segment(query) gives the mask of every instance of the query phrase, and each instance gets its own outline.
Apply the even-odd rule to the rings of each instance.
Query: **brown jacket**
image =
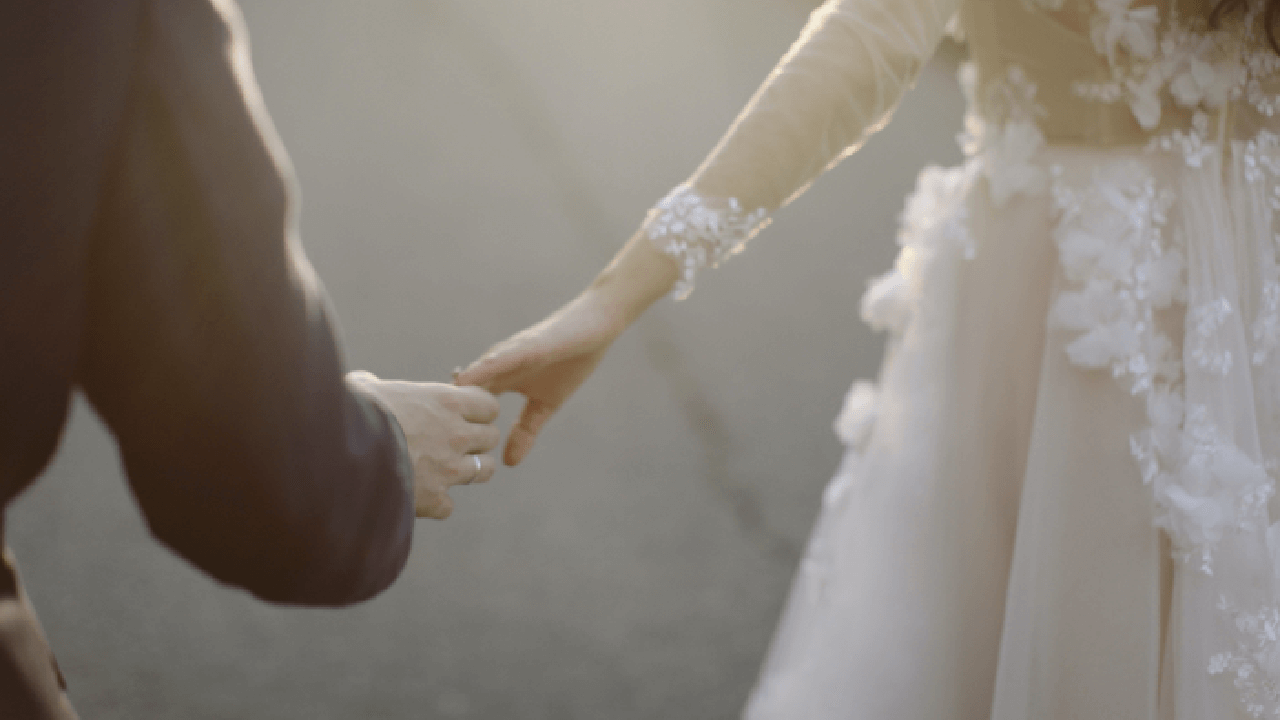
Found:
[[[154,536],[212,576],[273,602],[338,606],[368,598],[392,583],[406,561],[413,523],[409,464],[395,419],[343,381],[342,362],[325,296],[296,239],[292,174],[252,78],[241,19],[231,0],[6,0],[0,4],[0,503],[7,503],[38,476],[54,451],[73,391],[83,392],[116,438],[129,481]],[[0,718],[73,718],[38,627],[7,564],[0,568]]]

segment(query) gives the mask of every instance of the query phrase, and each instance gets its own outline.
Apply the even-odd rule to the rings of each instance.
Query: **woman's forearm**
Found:
[[[617,254],[607,267],[599,273],[586,292],[607,305],[628,325],[641,315],[654,302],[670,292],[679,276],[679,269],[675,260],[658,249],[643,229],[635,234]]]

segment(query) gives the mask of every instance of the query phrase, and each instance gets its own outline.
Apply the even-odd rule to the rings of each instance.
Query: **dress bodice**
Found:
[[[989,120],[999,121],[1011,70],[1035,89],[1036,123],[1049,144],[1103,147],[1194,142],[1199,147],[1227,139],[1245,139],[1274,126],[1280,88],[1276,76],[1280,59],[1262,31],[1261,7],[1240,7],[1224,14],[1216,28],[1209,25],[1212,0],[1162,0],[1150,4],[1137,0],[968,0],[959,11],[977,73],[976,109]],[[1215,143],[1228,151],[1230,143]]]

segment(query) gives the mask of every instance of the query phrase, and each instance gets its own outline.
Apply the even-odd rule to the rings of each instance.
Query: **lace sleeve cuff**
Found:
[[[659,250],[673,258],[680,267],[680,277],[672,292],[673,299],[682,300],[691,293],[697,271],[705,267],[715,267],[730,256],[742,250],[746,242],[769,223],[768,211],[762,207],[746,213],[736,198],[706,198],[687,185],[680,185],[673,190],[652,209],[645,220],[644,229],[649,239]]]

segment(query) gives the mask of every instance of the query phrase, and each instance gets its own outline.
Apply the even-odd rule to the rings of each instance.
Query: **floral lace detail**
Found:
[[[1265,274],[1258,311],[1251,329],[1253,344],[1251,359],[1254,365],[1262,365],[1280,346],[1280,269],[1274,261],[1262,270]],[[1241,155],[1245,166],[1245,180],[1254,187],[1269,187],[1268,209],[1273,213],[1280,210],[1280,137],[1268,131],[1262,131],[1244,145]],[[1280,251],[1280,233],[1273,233],[1272,239],[1276,249]]]
[[[1130,436],[1131,451],[1155,504],[1154,524],[1168,532],[1176,559],[1198,565],[1202,577],[1213,577],[1215,550],[1228,540],[1268,532],[1268,503],[1275,494],[1275,483],[1267,469],[1221,433],[1206,405],[1187,402],[1181,353],[1162,329],[1162,315],[1186,303],[1187,359],[1209,375],[1226,376],[1235,368],[1231,352],[1222,344],[1223,329],[1237,312],[1224,296],[1187,303],[1184,240],[1165,230],[1175,197],[1171,190],[1158,188],[1150,171],[1133,159],[1097,168],[1092,183],[1082,189],[1065,187],[1057,173],[1052,195],[1060,216],[1053,232],[1069,287],[1058,296],[1051,315],[1055,323],[1081,334],[1065,347],[1071,361],[1083,367],[1106,368],[1134,394],[1144,399],[1147,426]],[[1280,610],[1266,604],[1254,613],[1239,612],[1224,593],[1218,608],[1225,638],[1233,638],[1234,648],[1213,655],[1206,670],[1212,675],[1230,677],[1245,710],[1255,717],[1280,717],[1280,700],[1274,680],[1280,667]]]
[[[721,199],[705,197],[687,185],[680,185],[674,189],[651,210],[643,227],[649,239],[660,250],[677,261],[682,275],[673,290],[673,297],[678,301],[691,294],[697,270],[707,267],[715,267],[729,257],[741,251],[747,242],[769,223],[768,212],[764,207],[746,212],[736,198]]]
[[[1165,237],[1164,228],[1174,197],[1168,189],[1158,189],[1149,174],[1135,162],[1100,168],[1092,186],[1081,192],[1057,183],[1052,193],[1060,219],[1055,233],[1063,269],[1073,289],[1060,293],[1052,314],[1057,323],[1082,334],[1065,348],[1073,363],[1088,367],[1109,367],[1116,378],[1128,378],[1133,394],[1146,393],[1175,383],[1181,372],[1171,340],[1157,329],[1155,313],[1183,300],[1185,259],[1182,249]]]
[[[1268,93],[1264,88],[1265,81],[1275,77],[1280,71],[1280,56],[1265,47],[1261,49],[1252,49],[1246,52],[1243,61],[1246,68],[1247,77],[1244,88],[1246,101],[1260,114],[1269,118],[1280,112],[1280,97],[1273,93]]]
[[[879,392],[875,383],[865,380],[861,380],[854,383],[846,395],[842,410],[834,424],[836,434],[846,446],[860,450],[864,448],[870,437],[878,412]]]
[[[1217,347],[1220,328],[1224,327],[1233,312],[1231,304],[1226,298],[1221,297],[1216,300],[1193,307],[1187,312],[1188,332],[1192,335],[1189,344],[1190,356],[1201,368],[1213,373],[1225,376],[1230,372],[1233,364],[1233,357],[1230,350]]]
[[[965,115],[965,130],[957,137],[962,151],[977,162],[983,175],[987,178],[992,201],[1000,207],[1015,193],[1038,194],[1047,188],[1047,175],[1043,167],[1034,160],[1045,144],[1045,139],[1036,121],[1046,113],[1036,101],[1037,86],[1029,80],[1021,67],[1013,65],[1008,68],[1004,79],[989,86],[981,103],[977,95],[977,76],[975,66],[966,62],[959,70],[959,79],[970,108],[983,108],[986,119],[974,110]]]
[[[960,167],[950,168],[928,167],[918,177],[916,190],[908,199],[901,217],[898,243],[902,248],[892,270],[872,281],[862,299],[861,318],[876,331],[888,331],[895,338],[904,334],[915,316],[920,299],[925,290],[923,280],[927,262],[939,252],[955,250],[965,257],[974,257],[975,243],[969,230],[965,200],[979,169],[974,162]]]
[[[1218,653],[1211,657],[1208,669],[1210,674],[1230,677],[1240,696],[1246,712],[1255,718],[1280,716],[1276,709],[1280,704],[1280,689],[1271,679],[1280,667],[1280,608],[1264,607],[1253,613],[1243,612],[1222,595],[1215,608],[1230,618],[1240,636],[1234,650]]]
[[[1064,5],[1064,0],[1021,0],[1023,7],[1033,11],[1037,10],[1047,12],[1056,12],[1062,9]]]
[[[1266,501],[1275,490],[1266,471],[1234,446],[1221,440],[1204,407],[1184,407],[1180,353],[1160,326],[1158,313],[1185,302],[1184,253],[1180,239],[1163,232],[1174,197],[1170,191],[1158,189],[1148,171],[1132,160],[1098,169],[1092,185],[1082,191],[1057,185],[1053,195],[1061,217],[1055,230],[1062,266],[1071,288],[1059,294],[1052,317],[1059,325],[1082,333],[1065,348],[1072,362],[1085,367],[1106,368],[1135,395],[1145,397],[1148,428],[1131,436],[1131,449],[1145,483],[1152,487],[1157,506],[1156,525],[1167,529],[1177,554],[1186,559],[1197,558],[1205,574],[1211,574],[1214,547],[1231,528],[1254,530],[1266,520]],[[1230,303],[1221,298],[1195,305],[1188,312],[1191,358],[1200,366],[1219,375],[1231,372],[1232,355],[1216,346],[1217,331],[1233,313]]]
[[[1168,469],[1155,477],[1155,497],[1165,513],[1156,520],[1177,544],[1183,560],[1199,560],[1203,574],[1213,575],[1213,549],[1232,531],[1261,532],[1267,525],[1267,502],[1274,493],[1274,484],[1264,468],[1249,458],[1238,448],[1222,439],[1217,428],[1208,418],[1207,407],[1195,405],[1187,407],[1183,428],[1175,435],[1176,426],[1166,422],[1163,427],[1153,426],[1150,446]]]
[[[994,121],[979,118],[974,67],[969,62],[960,67],[959,80],[969,101],[964,130],[956,139],[968,159],[961,166],[949,168],[927,167],[919,175],[915,192],[908,197],[901,217],[897,242],[902,248],[892,269],[871,282],[861,301],[861,318],[875,330],[887,332],[895,339],[903,336],[917,317],[931,264],[942,253],[956,253],[966,260],[977,255],[977,243],[970,230],[967,201],[977,179],[986,178],[991,201],[999,207],[1016,194],[1037,195],[1047,190],[1048,173],[1037,158],[1045,142],[1034,120],[1044,112],[1035,102],[1036,89],[1020,68],[1011,67],[1005,81],[989,88],[984,106],[1000,119]],[[836,433],[850,448],[861,450],[869,439],[878,412],[879,390],[871,381],[860,380],[849,390],[842,413],[835,423]]]
[[[1207,140],[1210,126],[1209,116],[1202,112],[1198,112],[1193,115],[1190,129],[1175,129],[1166,134],[1153,137],[1147,147],[1148,151],[1180,152],[1186,165],[1195,168],[1202,167],[1207,159],[1218,152],[1217,145]]]
[[[1097,10],[1092,19],[1090,37],[1096,51],[1106,56],[1112,66],[1117,65],[1117,54],[1122,49],[1133,57],[1145,60],[1152,59],[1157,49],[1157,28],[1159,21],[1158,8],[1153,6],[1131,7],[1133,0],[1097,0]]]
[[[1215,111],[1242,93],[1248,74],[1241,62],[1237,33],[1227,29],[1208,31],[1202,18],[1184,23],[1176,12],[1170,14],[1162,30],[1154,7],[1130,8],[1131,0],[1098,0],[1098,12],[1094,15],[1091,37],[1098,52],[1107,58],[1113,79],[1102,83],[1079,83],[1076,88],[1079,95],[1103,102],[1126,101],[1134,117],[1142,128],[1153,131],[1161,122],[1162,98],[1166,91],[1178,107]]]
[[[901,217],[897,241],[901,248],[893,268],[871,282],[861,301],[861,318],[874,329],[887,332],[896,340],[905,336],[919,316],[932,268],[941,255],[950,254],[965,258],[974,257],[977,245],[969,229],[967,200],[980,169],[980,164],[973,158],[962,166],[950,168],[927,167],[918,176],[916,190],[908,198]],[[835,423],[836,435],[853,451],[862,452],[869,441],[879,412],[880,390],[874,382],[860,379],[849,389],[842,412]]]

